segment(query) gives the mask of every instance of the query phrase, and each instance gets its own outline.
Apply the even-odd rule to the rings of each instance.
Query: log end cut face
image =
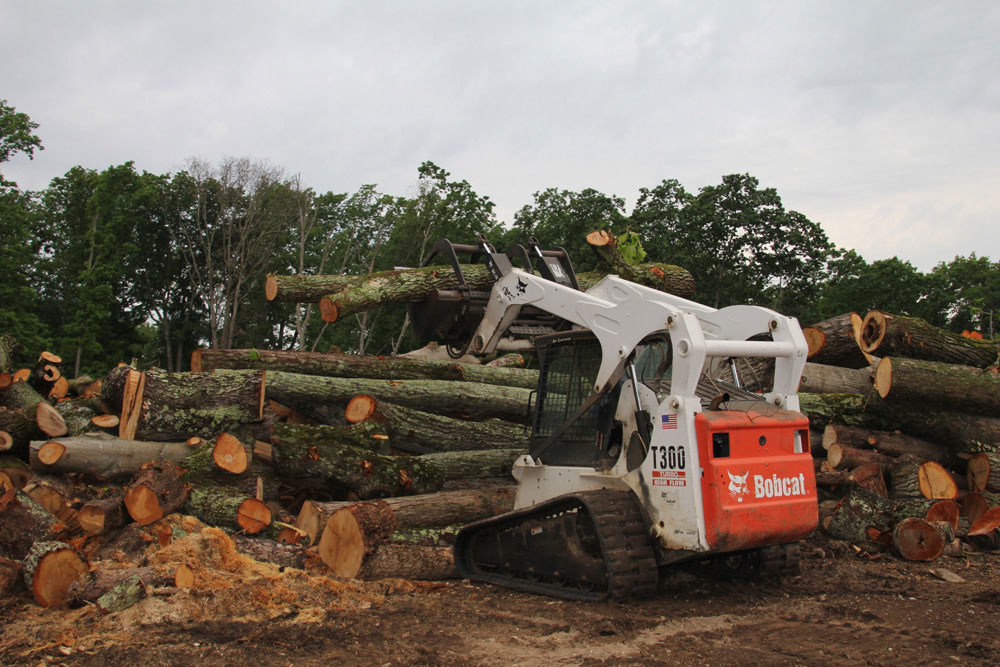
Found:
[[[50,607],[62,603],[71,585],[88,570],[87,564],[73,548],[66,546],[49,552],[41,558],[32,576],[32,592],[36,601],[43,607]]]
[[[140,525],[147,525],[155,522],[163,517],[163,511],[156,493],[146,485],[139,485],[127,490],[124,497],[126,507],[131,517]]]

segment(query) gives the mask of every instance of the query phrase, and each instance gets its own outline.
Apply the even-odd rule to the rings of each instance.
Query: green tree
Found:
[[[946,306],[949,326],[956,331],[968,330],[977,331],[990,338],[996,338],[1000,330],[1000,262],[993,262],[987,257],[978,257],[973,253],[966,257],[955,257],[951,262],[938,264],[930,274],[937,292],[949,300]]]
[[[0,99],[0,164],[7,161],[15,154],[22,153],[33,159],[34,150],[44,150],[41,140],[34,132],[40,126],[31,120],[27,114],[16,112],[15,108],[8,105],[6,99]]]

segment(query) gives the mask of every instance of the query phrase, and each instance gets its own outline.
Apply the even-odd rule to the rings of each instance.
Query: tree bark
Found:
[[[962,412],[995,416],[1000,415],[1000,375],[972,366],[964,366],[948,363],[891,357],[883,357],[875,374],[875,385],[881,397],[892,402],[905,402],[949,408]]]
[[[365,275],[279,275],[269,274],[266,278],[265,287],[265,296],[268,301],[304,303],[317,303],[323,296],[338,292],[358,282],[365,280],[369,276]]]
[[[224,485],[200,484],[192,488],[184,507],[185,512],[196,517],[205,523],[216,527],[243,530],[250,534],[258,534],[272,525],[272,514],[267,505],[253,497],[249,497],[238,489]]]
[[[859,369],[869,367],[869,360],[861,350],[856,334],[862,324],[862,318],[856,313],[847,313],[823,321],[802,329],[808,345],[808,360],[813,363]]]
[[[373,399],[360,402],[356,396],[348,405],[348,410],[358,402],[366,403],[367,407],[361,414],[368,413],[364,418],[385,424],[391,437],[389,442],[393,448],[410,453],[421,453],[491,449],[528,449],[529,440],[524,426],[495,419],[474,422],[449,418]]]
[[[896,356],[919,360],[936,361],[985,368],[998,362],[998,348],[995,342],[985,340],[978,340],[962,336],[934,326],[919,318],[893,315],[874,309],[866,315],[863,322],[861,336],[861,346],[864,351],[882,356]]]
[[[887,469],[892,461],[890,457],[870,449],[859,449],[834,443],[828,450],[827,460],[834,469],[845,469],[850,470],[864,465],[875,464]]]
[[[860,545],[867,545],[871,543],[869,529],[875,529],[881,533],[888,531],[892,521],[893,502],[869,490],[858,487],[853,487],[834,513],[827,531],[833,537]]]
[[[63,535],[64,529],[58,520],[38,502],[22,491],[18,491],[14,498],[0,514],[0,556],[19,561],[24,559],[30,550],[33,543],[60,539]]]
[[[478,383],[435,380],[412,380],[394,381],[321,377],[272,371],[268,376],[268,397],[292,408],[301,409],[315,404],[346,403],[359,394],[371,395],[377,399],[429,412],[479,418],[495,417],[520,422],[525,419],[530,390],[519,387],[505,387]]]
[[[374,453],[389,454],[389,438],[383,425],[373,422],[366,422],[344,426],[278,424],[275,428],[275,434],[280,433],[280,441],[287,446],[333,448],[341,446],[349,446]]]
[[[819,394],[842,393],[869,394],[873,387],[870,369],[866,368],[853,369],[807,362],[800,381],[799,392]]]
[[[289,440],[284,439],[285,427],[278,425],[271,441],[275,450],[275,468],[280,476],[291,479],[319,479],[346,487],[363,498],[433,492],[438,490],[443,482],[451,479],[509,476],[511,465],[524,450],[500,450],[431,454],[419,456],[382,456],[349,445],[329,446],[318,444],[307,445],[295,439]]]
[[[900,433],[859,428],[828,423],[823,434],[823,448],[828,450],[834,443],[856,448],[873,448],[884,454],[895,457],[911,453],[921,459],[944,463],[952,457],[946,448],[938,444]]]
[[[59,438],[43,441],[31,441],[30,446],[30,463],[33,470],[50,474],[80,473],[103,480],[120,479],[134,476],[144,464],[154,461],[160,461],[178,463],[193,452],[192,448],[183,442],[152,442],[120,439],[104,433],[95,433],[71,438]],[[41,462],[38,455],[39,450],[52,441],[64,446],[64,452],[56,461],[48,464]]]
[[[190,488],[181,480],[181,470],[176,464],[170,463],[155,462],[142,467],[134,479],[125,487],[124,502],[129,514],[138,525],[147,525],[154,522],[181,507],[187,499]]]
[[[268,539],[234,535],[233,541],[238,551],[258,561],[275,564],[283,568],[290,568],[304,570],[307,552],[304,545],[285,544]]]
[[[60,414],[66,427],[66,435],[71,436],[81,435],[96,428],[92,423],[95,413],[90,405],[90,401],[85,399],[81,401],[73,400],[61,401],[55,407],[56,411]]]
[[[366,561],[358,575],[362,580],[375,580],[393,578],[434,581],[459,578],[455,565],[452,547],[411,545],[399,543],[387,543],[381,545]]]
[[[212,371],[218,369],[255,369],[331,377],[389,380],[449,380],[537,389],[538,371],[532,370],[461,363],[454,361],[423,360],[409,358],[289,351],[245,350],[225,350],[206,348],[192,352],[191,365],[193,371]]]
[[[485,487],[382,499],[391,510],[397,529],[416,527],[440,527],[466,523],[504,513],[513,509],[516,485],[493,485]],[[338,502],[320,502],[307,500],[303,504],[295,525],[307,533],[311,544],[315,543],[333,512],[356,503],[348,501]]]
[[[196,435],[207,439],[240,426],[261,421],[263,414],[265,383],[264,371],[250,370],[212,374],[198,373],[167,373],[154,368],[144,373],[141,405],[138,410],[134,438],[146,440],[177,440]],[[127,422],[126,413],[123,409],[122,422]]]

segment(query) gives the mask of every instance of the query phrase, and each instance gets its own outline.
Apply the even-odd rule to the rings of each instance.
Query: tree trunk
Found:
[[[64,528],[56,518],[38,502],[22,491],[18,491],[14,498],[0,514],[0,556],[18,561],[23,560],[30,550],[33,543],[61,539]]]
[[[196,517],[205,523],[216,527],[243,530],[250,534],[258,534],[272,525],[272,514],[267,505],[253,497],[249,497],[238,489],[224,485],[200,484],[191,489],[189,497],[184,506],[185,512]]]
[[[995,492],[1000,491],[1000,453],[988,452],[975,454],[967,463],[967,477],[969,490],[974,492],[989,491]]]
[[[280,476],[291,479],[319,479],[344,486],[363,498],[432,492],[438,490],[445,480],[453,479],[509,476],[512,464],[524,450],[500,450],[431,454],[419,456],[382,456],[349,445],[327,446],[320,444],[307,445],[295,439],[284,439],[285,427],[278,425],[272,440],[275,452],[275,468]]]
[[[102,432],[70,438],[60,438],[44,441],[32,441],[30,445],[30,461],[32,469],[49,474],[81,473],[103,480],[118,479],[134,476],[144,464],[154,461],[160,461],[178,463],[193,452],[192,448],[183,442],[152,442],[120,439]],[[63,448],[58,457],[53,454],[45,458],[46,462],[41,462],[39,454],[42,448],[56,449],[49,443],[55,443]]]
[[[870,363],[861,350],[855,333],[861,326],[862,318],[856,313],[847,313],[823,321],[802,330],[808,345],[808,360],[813,363],[859,369],[867,367]]]
[[[124,502],[129,514],[138,525],[147,525],[154,522],[181,507],[188,497],[189,489],[181,479],[181,470],[176,464],[157,462],[142,467],[132,482],[125,487]]]
[[[985,368],[998,362],[998,348],[995,342],[969,338],[938,328],[919,318],[891,315],[882,311],[874,310],[865,315],[861,335],[861,346],[864,351],[882,356],[897,356],[912,359],[943,362]]]
[[[873,529],[882,533],[888,531],[891,524],[893,507],[890,501],[871,491],[858,487],[853,487],[837,508],[827,529],[828,533],[833,537],[860,545],[868,545],[871,541],[869,529]]]
[[[276,275],[270,274],[266,276],[265,289],[265,296],[268,301],[306,303],[317,303],[323,296],[338,292],[366,279],[368,275]]]
[[[834,469],[845,469],[849,470],[869,464],[875,464],[887,469],[893,460],[889,457],[871,449],[859,449],[838,444],[833,444],[828,451],[827,460]]]
[[[696,288],[694,279],[688,271],[676,266],[658,263],[649,263],[634,265],[627,262],[620,253],[617,247],[617,241],[614,236],[603,230],[588,233],[587,241],[601,265],[608,273],[617,275],[626,280],[651,287],[681,297],[690,299],[694,297]],[[585,291],[584,282],[582,281],[580,287]]]
[[[391,536],[395,529],[395,523],[391,508],[383,501],[372,501],[365,503],[359,503],[340,508],[331,515],[325,526],[318,543],[317,552],[324,563],[328,566],[335,576],[346,578],[355,578],[366,560],[380,544]]]
[[[899,554],[905,559],[915,561],[933,561],[941,555],[947,542],[945,534],[938,525],[930,523],[923,519],[917,518],[908,518],[897,524],[893,532],[893,544]]]
[[[452,547],[436,546],[425,546],[396,543],[387,543],[381,545],[366,561],[358,575],[362,580],[374,580],[392,578],[433,581],[438,580],[454,579],[459,577],[455,567]]]
[[[191,357],[192,371],[212,371],[218,369],[255,369],[331,377],[380,379],[385,380],[449,380],[537,389],[538,372],[534,370],[488,366],[450,361],[424,360],[399,357],[386,357],[291,351],[241,350],[224,350],[209,348],[195,350]]]
[[[519,422],[525,419],[530,390],[518,387],[506,387],[476,383],[435,380],[412,380],[394,381],[321,377],[272,371],[268,377],[268,397],[290,407],[301,409],[315,404],[346,403],[359,394],[366,394],[381,400],[439,414],[446,414],[480,418],[496,417]]]
[[[873,448],[884,454],[895,457],[905,454],[912,454],[923,460],[931,460],[942,464],[951,458],[947,448],[937,444],[899,433],[858,428],[828,423],[823,434],[823,448],[828,450],[834,443],[856,448]]]
[[[241,535],[233,535],[233,541],[238,551],[258,561],[271,563],[283,568],[292,568],[304,571],[307,551],[304,545],[284,544],[270,539],[249,537]]]
[[[422,527],[439,527],[466,523],[500,514],[512,510],[516,489],[515,485],[492,485],[483,488],[457,490],[410,496],[404,496],[382,500],[391,509],[397,530],[401,528]],[[311,544],[315,543],[333,512],[356,503],[348,501],[340,502],[320,502],[307,500],[303,504],[295,525],[307,533]]]
[[[40,541],[33,544],[29,553],[24,559],[23,566],[25,582],[37,602],[44,607],[51,607],[62,603],[70,586],[88,571],[88,564],[85,558],[75,549],[67,544],[56,541]]]
[[[875,377],[875,385],[881,397],[892,402],[904,402],[948,408],[961,412],[974,413],[993,416],[1000,415],[1000,375],[976,367],[895,357],[884,357],[879,364]]]
[[[91,534],[101,534],[125,524],[127,520],[127,515],[124,508],[121,496],[117,497],[90,501],[84,504],[80,509],[77,516],[80,527],[84,532]]]
[[[150,440],[176,440],[196,435],[207,439],[240,426],[261,421],[263,414],[265,383],[264,372],[251,370],[212,374],[198,373],[168,373],[154,369],[144,372],[142,396],[133,434],[126,433],[122,436]],[[126,424],[129,413],[123,409],[122,422]]]
[[[871,372],[869,368],[853,369],[807,362],[800,382],[799,391],[809,393],[820,394],[843,393],[868,394],[872,388]]]
[[[379,401],[367,395],[362,395],[351,400],[348,405],[347,414],[349,422],[369,419],[386,425],[391,438],[390,443],[393,448],[411,453],[420,453],[490,449],[527,449],[529,439],[524,426],[494,419],[477,422],[454,419]]]

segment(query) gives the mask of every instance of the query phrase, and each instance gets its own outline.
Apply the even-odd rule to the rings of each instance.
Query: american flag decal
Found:
[[[677,429],[678,423],[676,414],[671,414],[667,415],[663,415],[661,418],[662,422],[662,429]]]

